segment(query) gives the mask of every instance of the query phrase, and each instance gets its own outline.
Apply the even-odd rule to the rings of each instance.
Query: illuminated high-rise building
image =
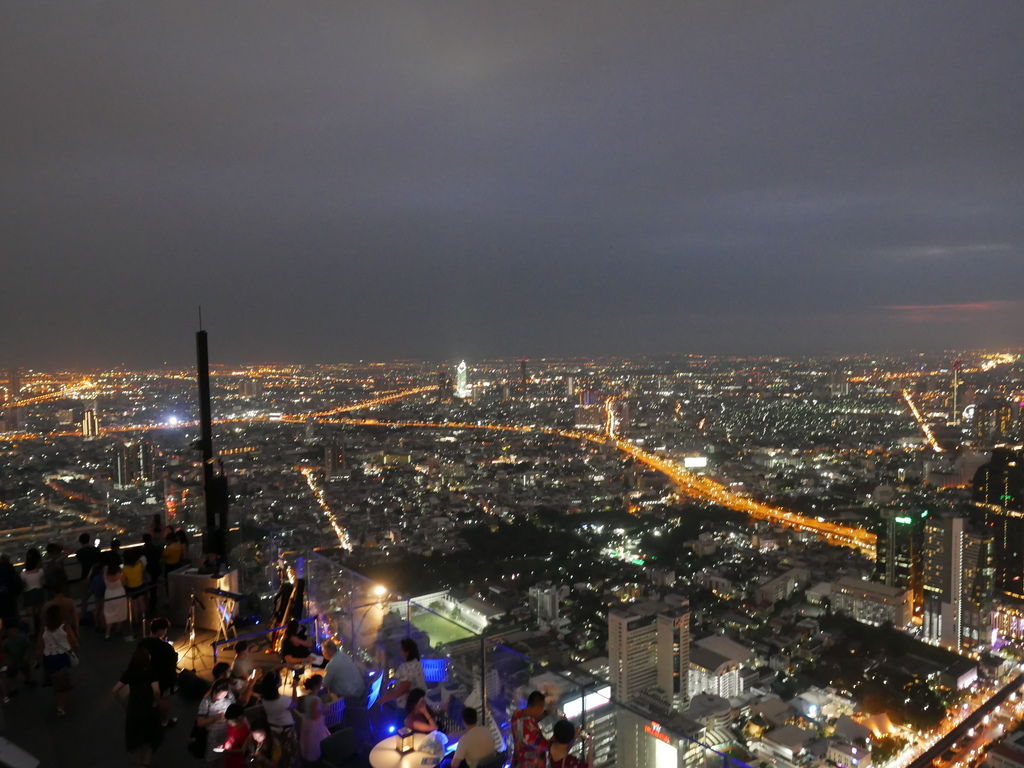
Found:
[[[636,603],[611,609],[608,615],[608,653],[613,696],[617,701],[628,702],[657,689],[656,696],[669,705],[685,702],[688,697],[688,681],[690,640],[688,603],[684,601],[679,605],[651,602]]]
[[[528,382],[528,378],[527,361],[525,358],[520,360],[520,382],[524,387]]]
[[[455,391],[455,396],[464,399],[471,397],[472,393],[472,388],[469,382],[469,377],[468,368],[466,363],[463,359],[456,368]]]
[[[924,525],[929,512],[909,512],[905,510],[884,509],[877,541],[876,576],[888,586],[910,590],[915,613],[920,610],[923,598],[922,559]]]
[[[574,397],[574,381],[572,376],[566,376],[565,379],[565,393],[566,397],[570,399]]]
[[[344,468],[345,460],[343,448],[337,437],[331,436],[325,445],[324,450],[324,472],[325,480],[329,482],[339,479]]]
[[[924,526],[923,563],[923,629],[926,638],[957,650],[964,648],[972,649],[990,645],[991,639],[993,595],[995,582],[992,536],[972,529],[964,516],[945,516],[927,519]]]
[[[95,406],[94,407],[85,409],[82,424],[82,434],[85,439],[94,439],[99,436],[99,420]]]
[[[971,431],[975,441],[981,445],[991,445],[1010,435],[1014,424],[1015,408],[1008,402],[998,398],[988,398],[978,403],[974,407]]]
[[[973,480],[974,499],[977,505],[975,519],[987,533],[992,534],[995,544],[995,563],[997,588],[1009,596],[1018,597],[1024,596],[1024,451],[999,448],[993,450],[990,461],[978,469]]]
[[[153,448],[152,444],[146,440],[136,442],[128,442],[118,445],[115,453],[114,482],[117,487],[126,488],[140,484],[148,484],[155,481],[155,472]]]
[[[263,382],[259,379],[246,379],[242,381],[241,388],[241,396],[248,399],[258,398],[262,393],[263,389]]]
[[[21,390],[20,370],[16,367],[10,367],[7,373],[7,400],[12,401],[17,400]]]

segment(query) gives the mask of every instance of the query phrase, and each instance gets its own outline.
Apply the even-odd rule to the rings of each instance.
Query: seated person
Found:
[[[594,758],[593,742],[588,735],[584,739],[587,751],[586,762],[569,753],[576,734],[575,726],[567,720],[563,719],[554,724],[552,739],[549,746],[549,764],[551,768],[589,768],[593,766]]]
[[[407,703],[407,714],[403,725],[414,732],[429,733],[439,729],[437,723],[427,704],[426,693],[423,689],[417,688],[409,691]]]
[[[460,768],[464,761],[470,768],[475,768],[478,764],[487,760],[496,754],[493,739],[488,729],[477,725],[477,710],[471,707],[465,707],[463,711],[463,721],[466,726],[466,730],[459,739],[451,764],[451,768]]]
[[[243,706],[237,703],[230,704],[224,714],[224,719],[226,723],[226,737],[224,742],[214,748],[214,753],[223,754],[223,768],[243,768],[246,764],[246,757],[245,752],[250,733],[250,726],[245,716]]]
[[[251,647],[247,641],[242,640],[236,643],[234,648],[236,655],[231,667],[231,676],[236,679],[241,680],[248,680],[255,670],[255,663],[252,652]]]
[[[303,664],[311,654],[312,640],[307,637],[307,631],[304,626],[300,626],[298,620],[292,619],[288,624],[285,631],[285,636],[281,648],[282,657],[285,663],[291,666]]]

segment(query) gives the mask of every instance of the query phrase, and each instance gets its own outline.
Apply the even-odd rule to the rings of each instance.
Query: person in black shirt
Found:
[[[170,622],[163,618],[154,618],[149,625],[149,635],[141,640],[138,647],[148,652],[153,673],[159,686],[159,706],[161,724],[165,727],[173,727],[177,722],[177,718],[168,717],[177,676],[177,664],[178,656],[172,645],[166,640]]]
[[[81,607],[83,618],[89,615],[86,609],[90,594],[90,582],[93,575],[93,570],[99,560],[100,552],[98,548],[92,544],[88,533],[84,533],[79,536],[79,547],[74,554],[80,569],[80,589],[76,594],[80,594],[82,602]]]
[[[7,554],[0,554],[0,619],[5,627],[18,623],[19,617],[18,595],[22,592],[23,584],[20,576]]]
[[[159,684],[148,651],[141,646],[136,649],[128,667],[113,690],[116,696],[127,686],[128,692],[126,711],[126,749],[138,756],[140,766],[148,766],[151,762],[153,754],[162,741],[162,731],[158,706]]]

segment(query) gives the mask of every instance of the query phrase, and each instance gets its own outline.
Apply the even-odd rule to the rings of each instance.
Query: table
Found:
[[[415,733],[413,737],[414,751],[401,755],[397,752],[398,736],[389,736],[374,746],[369,755],[369,761],[372,768],[432,768],[440,762],[440,756],[419,751],[419,748],[427,738],[427,734]]]

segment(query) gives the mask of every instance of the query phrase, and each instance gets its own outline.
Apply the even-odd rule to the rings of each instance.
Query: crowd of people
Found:
[[[30,547],[19,565],[0,553],[0,693],[6,705],[25,687],[50,686],[57,717],[68,714],[75,667],[79,664],[81,633],[91,627],[105,638],[140,639],[112,691],[125,708],[124,744],[143,768],[150,766],[168,728],[176,726],[171,703],[179,677],[178,654],[168,640],[170,621],[157,615],[172,571],[194,562],[187,533],[164,527],[158,514],[134,546],[124,548],[114,537],[105,550],[85,533],[73,554],[54,541],[42,551]],[[292,619],[282,635],[276,664],[243,639],[234,644],[234,662],[215,664],[210,685],[198,706],[189,736],[189,752],[209,766],[280,768],[317,764],[322,743],[329,735],[327,712],[365,708],[368,686],[367,671],[331,639],[318,648],[302,623]],[[401,660],[388,687],[380,693],[379,706],[392,723],[416,734],[458,736],[458,745],[441,768],[485,768],[501,762],[492,732],[478,723],[478,709],[466,705],[455,717],[431,709],[419,647],[411,637],[400,641]],[[544,695],[535,691],[512,719],[512,768],[591,768],[592,744],[584,761],[570,750],[578,735],[568,720],[555,722],[550,739],[544,736],[538,723],[547,716]],[[318,651],[323,654],[322,670],[308,664]],[[68,578],[71,558],[78,564],[78,579]]]

